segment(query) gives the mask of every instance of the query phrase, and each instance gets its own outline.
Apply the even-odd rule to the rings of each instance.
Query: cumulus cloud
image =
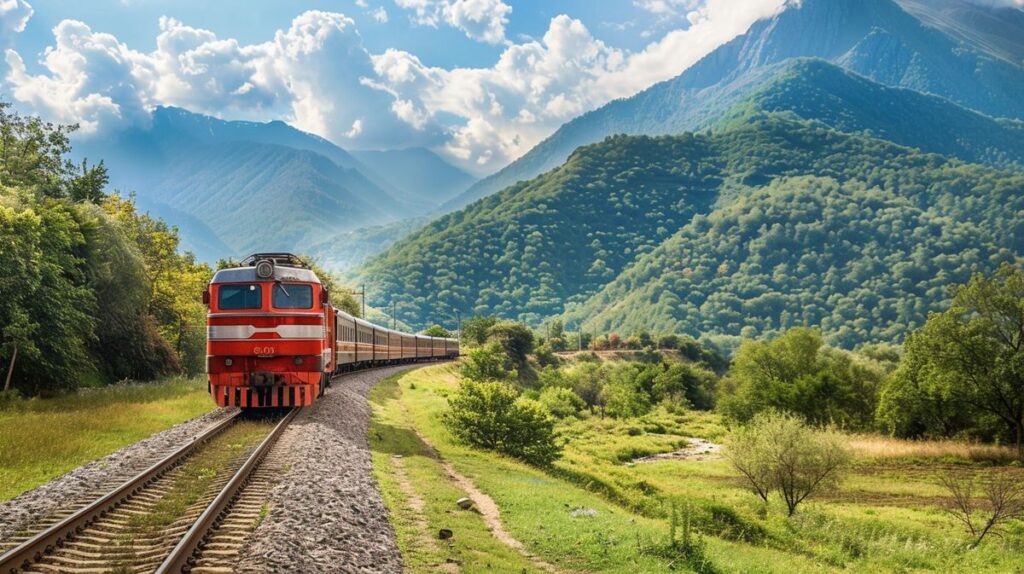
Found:
[[[6,50],[7,82],[14,98],[37,113],[60,122],[79,122],[86,134],[105,128],[145,124],[153,106],[171,105],[217,116],[261,120],[285,118],[298,127],[344,144],[371,147],[393,145],[397,142],[432,143],[440,133],[424,120],[417,129],[393,114],[379,112],[392,106],[392,96],[364,84],[365,77],[375,75],[373,63],[351,19],[341,14],[310,11],[296,17],[287,30],[278,30],[271,41],[245,46],[233,39],[220,39],[211,31],[191,27],[171,18],[161,18],[156,50],[146,53],[133,50],[112,35],[96,32],[82,22],[66,20],[54,27],[55,45],[47,48],[43,58],[44,73],[31,75],[17,51]]]
[[[372,57],[379,80],[370,84],[394,95],[393,112],[413,124],[439,117],[456,116],[464,119],[451,127],[446,152],[466,167],[496,169],[530,149],[564,122],[619,97],[629,96],[659,81],[675,77],[710,51],[746,30],[757,19],[773,15],[782,8],[786,0],[708,0],[691,9],[690,26],[684,30],[673,30],[638,53],[629,53],[610,47],[594,37],[582,22],[565,15],[555,16],[543,38],[507,47],[492,68],[458,68],[451,70],[424,65],[415,55],[394,49]]]
[[[398,6],[413,11],[412,20],[417,24],[436,27],[443,22],[464,32],[469,38],[491,44],[507,43],[505,30],[512,7],[501,0],[395,0]]]
[[[27,24],[33,13],[33,9],[29,3],[23,0],[0,0],[0,45],[9,45],[15,35],[22,32]]]
[[[385,8],[381,7],[377,7],[377,8],[371,11],[370,14],[377,22],[382,23],[387,23],[389,19],[389,16]]]
[[[505,39],[503,3],[497,0],[396,0],[428,24],[455,23],[482,40],[507,43],[496,63],[489,67],[448,69],[424,64],[415,54],[393,49],[370,55],[352,19],[340,13],[306,11],[266,42],[246,45],[170,18],[161,18],[155,49],[150,52],[135,51],[111,35],[95,31],[83,22],[67,20],[53,28],[55,43],[43,53],[41,73],[30,73],[18,52],[6,50],[7,90],[22,107],[56,121],[81,123],[85,132],[146,123],[154,106],[172,105],[220,117],[256,120],[281,119],[350,148],[381,148],[426,145],[442,151],[461,166],[480,172],[495,170],[524,153],[566,121],[616,98],[632,95],[656,82],[678,75],[706,53],[745,30],[754,20],[776,13],[787,0],[660,0],[687,11],[687,27],[670,31],[640,52],[623,51],[596,39],[582,22],[562,14],[552,19],[543,37],[512,43]]]

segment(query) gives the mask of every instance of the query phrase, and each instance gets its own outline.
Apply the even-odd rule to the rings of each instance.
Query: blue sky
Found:
[[[125,127],[145,126],[154,106],[171,105],[228,119],[283,120],[352,150],[426,146],[477,175],[494,171],[525,152],[565,122],[612,99],[627,96],[676,75],[718,45],[745,31],[752,22],[780,11],[786,0],[356,0],[289,2],[282,1],[142,0],[0,0],[0,95],[22,111],[81,125],[81,137],[93,137]]]

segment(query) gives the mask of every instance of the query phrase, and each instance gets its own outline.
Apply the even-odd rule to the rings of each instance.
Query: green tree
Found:
[[[797,416],[773,411],[764,411],[756,415],[749,423],[734,430],[726,438],[724,451],[727,458],[759,497],[767,503],[770,492],[776,491],[782,496],[791,517],[800,503],[816,492],[836,486],[851,458],[842,435],[832,430],[814,430]]]
[[[471,446],[492,450],[540,466],[547,466],[561,455],[554,427],[554,421],[536,401],[529,401],[519,397],[519,392],[512,386],[506,383],[463,381],[456,392],[449,399],[450,409],[441,417],[445,425],[459,441]]]
[[[506,354],[516,367],[520,367],[526,364],[528,355],[533,352],[534,346],[533,332],[524,324],[512,321],[498,321],[487,330],[487,340],[499,343],[504,349]]]
[[[818,331],[805,328],[795,328],[770,341],[745,341],[738,351],[728,375],[721,386],[718,405],[724,414],[737,421],[746,421],[762,410],[775,409],[797,414],[814,424],[833,423],[855,428],[865,428],[872,425],[878,391],[883,374],[859,364],[847,353],[825,347]]]
[[[497,323],[497,319],[489,316],[476,316],[463,321],[461,335],[464,343],[471,345],[482,345],[487,341],[489,329]]]
[[[441,337],[446,338],[451,337],[451,333],[447,330],[439,325],[435,324],[430,327],[423,332],[423,334],[428,336],[435,337]]]
[[[544,388],[540,393],[538,400],[545,409],[554,416],[560,418],[564,418],[574,416],[586,407],[586,403],[575,393],[571,390],[566,388],[555,386],[550,386]]]
[[[514,378],[515,373],[507,370],[506,365],[509,361],[504,349],[498,342],[492,342],[483,346],[471,348],[461,366],[461,374],[466,379],[479,382],[498,381]]]
[[[922,382],[921,387],[927,394],[967,405],[977,412],[993,416],[1002,422],[1007,434],[1016,445],[1018,457],[1024,462],[1024,270],[1005,263],[991,277],[977,272],[966,284],[955,288],[952,303],[947,311],[931,314],[923,328],[908,339],[904,352],[909,371]]]

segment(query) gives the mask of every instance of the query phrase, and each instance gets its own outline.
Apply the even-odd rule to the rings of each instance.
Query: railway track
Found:
[[[299,411],[294,408],[280,419],[254,448],[244,447],[245,439],[256,433],[256,427],[239,430],[235,424],[242,420],[238,413],[221,421],[144,471],[81,508],[64,517],[0,555],[0,574],[23,572],[55,573],[146,572],[176,573],[191,570],[205,545],[204,540],[211,531],[231,534],[231,529],[252,505],[243,498],[235,502],[245,490],[251,497],[260,495],[260,485],[269,482],[273,473],[261,472],[261,463],[283,430]],[[225,540],[241,541],[244,537],[232,536],[209,547],[210,557],[215,556],[227,546]],[[181,494],[191,483],[202,485],[201,492],[190,497]],[[231,523],[223,520],[230,512],[235,517]],[[210,572],[224,572],[219,567]],[[262,507],[256,509],[258,519]]]

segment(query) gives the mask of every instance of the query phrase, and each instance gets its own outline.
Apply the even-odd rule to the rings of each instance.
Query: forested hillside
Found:
[[[1024,249],[1024,175],[919,152],[860,134],[844,134],[821,125],[760,112],[712,133],[654,137],[617,136],[578,150],[562,168],[512,187],[425,227],[366,265],[375,304],[383,304],[399,295],[416,309],[418,321],[455,307],[464,313],[493,314],[529,321],[570,310],[569,321],[589,320],[589,326],[740,334],[744,315],[754,318],[746,334],[761,334],[785,324],[817,323],[836,312],[844,321],[822,327],[845,344],[898,337],[944,299],[943,286],[964,279],[971,269],[989,269]],[[574,306],[609,284],[607,290],[581,307]],[[637,264],[617,281],[613,281],[636,260]]]
[[[852,179],[841,182],[831,177],[780,178],[763,187],[748,191],[726,207],[696,219],[636,264],[591,300],[567,316],[600,331],[612,328],[628,333],[643,330],[700,335],[706,333],[756,338],[778,334],[794,326],[819,326],[832,343],[849,349],[862,342],[899,341],[914,325],[922,325],[929,312],[944,309],[950,284],[968,281],[973,271],[994,269],[1001,261],[1015,262],[1017,249],[1009,249],[1006,243],[1019,245],[1020,235],[1004,243],[974,215],[920,206],[945,201],[943,187],[961,190],[977,184],[994,201],[1011,200],[992,188],[1009,182],[957,168],[949,180],[931,185],[924,202],[904,196],[893,186]],[[1022,206],[1019,198],[1008,211],[1018,212]],[[1024,178],[1017,178],[1017,191],[1024,189]]]
[[[479,182],[446,206],[455,210],[521,180],[529,179],[561,164],[574,149],[617,133],[654,135],[673,134],[712,127],[726,110],[770,79],[774,68],[794,58],[821,58],[879,84],[940,96],[951,106],[969,109],[994,117],[1024,119],[1024,61],[1016,57],[1024,30],[1024,20],[1017,10],[1000,9],[991,3],[940,3],[907,1],[909,12],[894,0],[804,0],[790,3],[779,15],[755,23],[747,32],[716,49],[679,76],[653,86],[629,98],[618,100],[575,118],[509,166]],[[937,141],[925,138],[898,142],[926,149]],[[970,17],[970,23],[951,22],[951,12]]]
[[[96,384],[128,378],[144,380],[175,372],[201,373],[205,365],[205,308],[198,296],[210,278],[211,268],[178,251],[179,240],[176,229],[137,210],[132,200],[105,193],[108,177],[105,165],[76,165],[67,161],[70,129],[11,113],[6,104],[0,104],[0,309],[0,361],[5,376],[13,360],[9,389],[28,395],[48,394],[86,384]]]

